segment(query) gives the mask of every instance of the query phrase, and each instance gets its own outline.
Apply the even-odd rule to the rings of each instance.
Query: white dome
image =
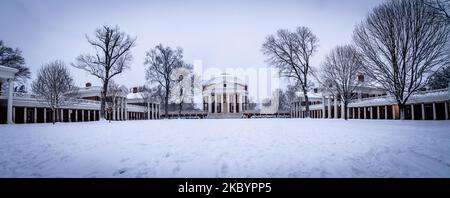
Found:
[[[211,85],[222,83],[235,83],[240,84],[245,86],[246,84],[240,79],[235,76],[232,75],[227,73],[223,73],[219,75],[218,75],[207,81],[206,82],[204,85],[206,86]]]

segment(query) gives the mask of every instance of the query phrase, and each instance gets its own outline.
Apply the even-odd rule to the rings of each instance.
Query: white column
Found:
[[[364,119],[368,118],[367,117],[367,107],[363,107],[363,112],[364,110],[363,116],[364,114]]]
[[[242,95],[238,94],[239,104],[239,113],[242,113],[243,109],[243,104]]]
[[[96,121],[96,110],[93,110],[94,114],[93,112],[93,120]]]
[[[44,109],[44,116],[43,114],[44,123],[48,122],[47,121],[47,117],[46,119],[47,111],[45,107]]]
[[[298,113],[299,118],[304,118],[303,113],[302,103],[302,99],[300,96],[298,103],[298,109],[299,115]]]
[[[353,107],[352,110],[352,119],[356,119],[355,111],[355,107]]]
[[[37,109],[35,106],[34,111],[34,121],[33,119],[34,123],[37,123]]]
[[[212,113],[212,98],[210,94],[207,96],[208,104],[208,113]]]
[[[84,112],[86,110],[81,110],[82,114],[82,119],[81,120],[82,122],[85,121]]]
[[[115,98],[111,99],[113,100],[112,103],[112,116],[111,120],[117,120],[116,117],[116,103]]]
[[[68,122],[71,122],[71,115],[72,111],[70,108],[68,111]]]
[[[385,119],[388,119],[388,114],[387,105],[384,106],[385,114]]]
[[[374,109],[372,105],[370,108],[370,119],[373,119],[373,113]]]
[[[415,120],[414,109],[414,104],[411,104],[411,119],[414,120]]]
[[[245,93],[242,97],[242,112],[246,111],[246,102],[245,97],[246,99]]]
[[[24,107],[24,115],[23,120],[24,118],[24,123],[27,123],[27,118],[26,120],[27,116],[27,107]]]
[[[8,79],[9,85],[8,93],[7,110],[7,123],[9,124],[13,124],[13,99],[14,83],[13,79]]]
[[[341,119],[344,119],[345,115],[345,112],[344,103],[345,102],[341,101]]]
[[[78,109],[73,110],[75,111],[75,122],[78,122]]]
[[[223,98],[223,94],[222,92],[219,96],[220,104],[221,114],[224,114],[224,109],[223,100],[224,102]]]
[[[63,109],[61,109],[60,114],[60,122],[63,122],[64,121],[64,117],[62,116],[64,116]]]
[[[214,96],[214,113],[217,114],[217,102],[218,104],[217,100],[218,102],[217,96],[218,98],[217,93],[215,93]]]
[[[331,96],[329,96],[328,99],[328,113],[327,118],[331,118],[330,119],[332,118],[331,113],[331,99],[332,101]]]
[[[425,120],[425,110],[424,103],[421,104],[422,116],[422,120]]]
[[[433,113],[433,120],[436,120],[437,119],[436,108],[436,104],[434,103],[432,103]]]
[[[294,117],[297,118],[299,117],[298,112],[299,108],[298,107],[298,102],[294,102]]]
[[[150,110],[151,112],[150,108],[150,104],[151,103],[147,102],[147,120],[151,119],[150,118]]]
[[[123,112],[124,116],[124,120],[128,120],[128,116],[127,105],[127,100],[128,99],[124,98],[124,102],[123,106],[124,106]]]
[[[380,109],[378,105],[377,108],[377,119],[380,119]]]
[[[392,105],[392,106],[393,120],[397,119],[396,118],[395,105]]]
[[[338,107],[337,102],[337,98],[338,97],[334,96],[334,118],[337,119],[338,117],[337,112],[338,114],[338,108],[337,110]]]
[[[124,101],[126,99],[122,98],[121,99],[121,107],[120,111],[121,115],[121,119],[122,121],[125,120],[124,106],[125,108]]]
[[[91,116],[91,110],[88,110],[88,121],[91,121],[90,116],[91,118],[90,114]]]
[[[449,119],[448,110],[448,102],[446,101],[444,102],[445,110],[445,119],[448,120]],[[449,89],[450,91],[450,88]]]
[[[325,118],[325,110],[326,112],[325,107],[326,109],[325,104],[325,98],[326,97],[322,96],[322,118]]]

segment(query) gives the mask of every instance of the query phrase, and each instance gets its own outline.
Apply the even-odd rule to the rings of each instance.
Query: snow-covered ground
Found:
[[[250,120],[166,120],[134,121],[107,123],[103,122],[51,124],[0,125],[0,177],[450,177],[450,121],[427,121],[321,120],[287,119],[252,119]]]

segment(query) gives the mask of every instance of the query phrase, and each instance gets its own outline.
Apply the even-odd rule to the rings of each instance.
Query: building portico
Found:
[[[220,74],[222,75],[217,76],[206,82],[203,86],[203,110],[209,114],[241,114],[248,109],[248,88],[246,84],[236,77],[226,73]]]
[[[7,102],[7,123],[12,125],[13,121],[13,101],[14,83],[14,79],[15,75],[18,71],[17,69],[3,66],[0,66],[0,92],[1,90],[1,85],[5,82],[9,83],[8,84],[8,93],[6,94],[0,93],[0,99],[3,99],[3,96],[6,96]]]

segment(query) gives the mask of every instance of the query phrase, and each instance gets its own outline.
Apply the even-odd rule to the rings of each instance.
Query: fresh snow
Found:
[[[227,119],[213,120],[158,120],[140,121],[73,123],[11,125],[0,125],[0,177],[450,177],[450,121],[442,121],[343,120],[283,119]]]

